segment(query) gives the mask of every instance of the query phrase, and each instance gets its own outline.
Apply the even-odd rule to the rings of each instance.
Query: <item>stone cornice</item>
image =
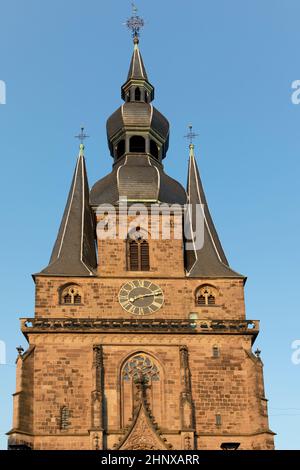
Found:
[[[153,319],[135,318],[131,319],[117,318],[51,318],[21,318],[21,330],[25,336],[35,333],[118,333],[134,333],[138,332],[147,333],[165,333],[190,334],[194,335],[201,334],[218,334],[251,335],[254,341],[259,331],[259,320],[203,320]]]

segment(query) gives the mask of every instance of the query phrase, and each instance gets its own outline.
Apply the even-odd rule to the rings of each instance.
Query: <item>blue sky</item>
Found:
[[[226,253],[234,269],[248,276],[246,288],[247,319],[261,319],[261,332],[257,340],[265,366],[266,395],[269,399],[270,428],[277,433],[276,444],[278,449],[300,449],[299,419],[300,365],[293,365],[291,343],[300,337],[299,286],[299,234],[300,107],[291,103],[291,83],[300,78],[298,46],[300,42],[299,0],[138,0],[138,6],[147,23],[141,41],[141,49],[150,80],[156,87],[155,105],[167,116],[171,124],[171,142],[165,165],[167,172],[185,184],[186,180],[188,151],[184,135],[191,121],[199,135],[196,145],[197,158],[210,207]],[[11,428],[12,393],[15,387],[15,346],[27,344],[19,331],[19,317],[34,315],[34,286],[31,276],[47,264],[65,203],[76,159],[78,144],[74,138],[83,122],[89,135],[86,154],[90,185],[110,170],[112,162],[107,146],[105,128],[106,119],[120,104],[120,86],[125,80],[132,51],[131,37],[122,24],[130,14],[130,2],[126,0],[101,1],[97,0],[1,0],[0,79],[5,81],[7,89],[7,105],[0,105],[1,193],[0,269],[2,306],[0,339],[7,345],[7,365],[0,365],[0,445],[6,447],[5,432]]]

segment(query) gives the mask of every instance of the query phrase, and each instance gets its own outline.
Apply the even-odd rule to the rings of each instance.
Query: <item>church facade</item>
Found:
[[[121,90],[123,105],[106,121],[109,148],[113,161],[112,171],[89,190],[83,143],[80,149],[67,203],[49,265],[34,276],[36,291],[34,317],[21,319],[21,329],[28,343],[28,350],[19,352],[17,360],[17,376],[12,429],[8,432],[10,449],[25,446],[35,450],[62,449],[161,449],[217,449],[234,446],[244,449],[274,449],[274,434],[269,428],[266,396],[264,392],[262,360],[251,350],[259,331],[259,321],[246,319],[244,296],[245,277],[231,269],[224,253],[209,211],[194,153],[194,145],[190,145],[187,189],[165,173],[163,163],[168,151],[169,137],[169,122],[153,105],[154,88],[149,81],[140,51],[138,37],[134,36],[133,53],[127,79]],[[186,249],[184,209],[188,203],[190,208],[201,207],[203,219],[203,244]],[[187,216],[190,232],[196,231],[195,211],[191,210]],[[154,206],[156,210],[155,217],[137,219],[143,209],[149,214]],[[108,209],[113,208],[115,229],[111,231]],[[97,236],[99,226],[107,236]],[[169,237],[163,234],[169,227]]]

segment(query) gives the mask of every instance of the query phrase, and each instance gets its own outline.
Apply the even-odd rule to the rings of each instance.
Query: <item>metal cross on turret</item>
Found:
[[[79,139],[81,144],[83,144],[85,139],[89,137],[84,131],[84,127],[81,127],[81,131],[80,134],[76,135],[75,138]]]
[[[193,145],[193,142],[196,137],[198,137],[199,134],[196,134],[193,130],[193,126],[191,125],[189,125],[189,130],[188,134],[184,136],[184,137],[188,139],[190,143],[190,145]]]
[[[193,127],[190,123],[189,127],[189,131],[188,134],[184,136],[184,137],[188,139],[189,141],[190,157],[194,157],[194,146],[193,142],[196,137],[198,137],[198,133],[197,135],[193,130]]]
[[[80,153],[78,153],[82,156],[84,156],[84,152],[85,148],[84,144],[84,140],[89,137],[84,131],[84,127],[81,127],[81,132],[77,135],[74,137],[80,140],[80,144],[79,149],[80,147]]]
[[[131,29],[133,39],[137,41],[140,35],[140,30],[144,27],[145,23],[143,18],[142,18],[137,14],[138,10],[135,4],[133,2],[132,4],[132,16],[127,20],[125,24],[130,31]]]

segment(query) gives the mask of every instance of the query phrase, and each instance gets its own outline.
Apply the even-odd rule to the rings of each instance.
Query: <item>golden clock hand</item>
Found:
[[[147,294],[143,294],[130,298],[129,299],[130,302],[133,302],[142,298],[154,296],[157,296],[162,295],[162,291],[157,291]]]

